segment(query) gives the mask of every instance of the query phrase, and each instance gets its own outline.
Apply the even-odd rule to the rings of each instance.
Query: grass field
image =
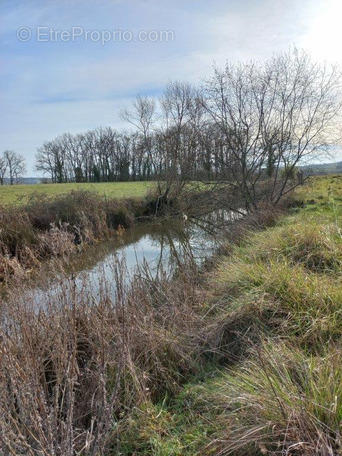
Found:
[[[25,204],[33,194],[43,194],[53,197],[71,192],[73,190],[82,190],[93,191],[108,198],[115,198],[144,197],[147,193],[149,189],[153,188],[153,182],[112,182],[110,183],[82,183],[52,184],[18,185],[9,186],[9,185],[0,186],[0,204],[5,205],[16,205]]]

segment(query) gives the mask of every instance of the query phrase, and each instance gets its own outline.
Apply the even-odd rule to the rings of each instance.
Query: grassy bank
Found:
[[[0,447],[5,454],[88,455],[252,455],[341,455],[342,387],[341,352],[342,277],[341,273],[342,245],[340,226],[342,211],[342,177],[314,179],[298,192],[296,207],[277,219],[269,210],[245,220],[235,227],[236,242],[227,246],[227,252],[210,272],[199,274],[185,266],[172,281],[151,278],[146,266],[129,286],[123,278],[124,264],[113,264],[113,278],[116,282],[117,294],[115,304],[108,291],[111,284],[103,280],[95,297],[86,278],[79,286],[71,277],[61,281],[61,290],[44,303],[44,311],[36,312],[36,302],[19,287],[2,308],[0,363]],[[264,224],[270,225],[264,230],[251,230]]]
[[[62,196],[73,191],[85,191],[92,192],[109,199],[142,198],[146,196],[149,190],[151,190],[155,184],[152,182],[112,182],[108,183],[73,183],[51,184],[17,185],[6,185],[0,186],[0,205],[20,205],[27,204],[32,196],[37,196],[44,195],[50,198]]]
[[[341,229],[342,203],[342,176],[315,178],[297,192],[297,199],[304,202],[305,206],[280,219],[275,226],[249,236],[232,250],[231,254],[220,262],[218,269],[213,271],[206,286],[209,290],[202,304],[210,316],[207,322],[205,348],[211,354],[203,372],[182,388],[179,394],[160,402],[148,401],[127,419],[119,436],[120,454],[165,455],[278,455],[340,455],[342,450],[341,432],[342,414],[342,353],[341,348],[342,322],[342,242]]]

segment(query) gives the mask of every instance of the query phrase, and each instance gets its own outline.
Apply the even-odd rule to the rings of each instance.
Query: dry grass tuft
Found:
[[[225,419],[227,432],[212,442],[210,446],[216,448],[215,455],[258,455],[263,454],[276,455],[280,454],[313,456],[322,455],[338,455],[342,448],[342,439],[340,426],[342,413],[342,386],[341,351],[340,347],[333,348],[322,358],[309,357],[294,347],[287,348],[284,344],[273,342],[264,344],[261,349],[254,349],[250,359],[232,373],[228,372],[210,386],[205,393],[206,400],[212,401],[221,414],[220,419]]]

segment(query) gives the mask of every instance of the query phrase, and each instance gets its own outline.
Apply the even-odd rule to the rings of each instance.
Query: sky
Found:
[[[5,150],[14,150],[25,157],[29,176],[37,175],[34,166],[36,149],[46,140],[50,140],[66,132],[76,133],[102,126],[111,126],[119,129],[128,127],[120,118],[119,112],[131,103],[137,94],[159,97],[169,79],[197,83],[212,75],[213,65],[223,67],[226,61],[264,60],[294,45],[309,51],[315,59],[342,63],[342,1],[335,0],[157,0],[0,0],[0,153]]]

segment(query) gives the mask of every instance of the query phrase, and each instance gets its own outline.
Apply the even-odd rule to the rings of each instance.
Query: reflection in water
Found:
[[[185,266],[200,266],[206,258],[211,256],[218,245],[223,226],[227,228],[227,222],[234,222],[236,217],[226,211],[216,211],[200,219],[190,221],[185,228],[181,220],[157,220],[152,223],[142,224],[127,230],[124,234],[108,241],[88,247],[69,262],[66,269],[69,277],[75,277],[76,288],[80,291],[86,282],[89,295],[89,282],[91,286],[91,292],[95,297],[104,290],[100,287],[107,286],[106,294],[115,299],[117,277],[115,280],[115,275],[120,268],[125,270],[122,275],[131,281],[138,269],[146,271],[155,277],[159,274],[171,275],[179,268]],[[51,271],[50,277],[40,278],[30,293],[33,293],[35,302],[40,306],[54,295],[58,294],[60,287],[59,283],[66,279],[56,276],[56,271]]]

